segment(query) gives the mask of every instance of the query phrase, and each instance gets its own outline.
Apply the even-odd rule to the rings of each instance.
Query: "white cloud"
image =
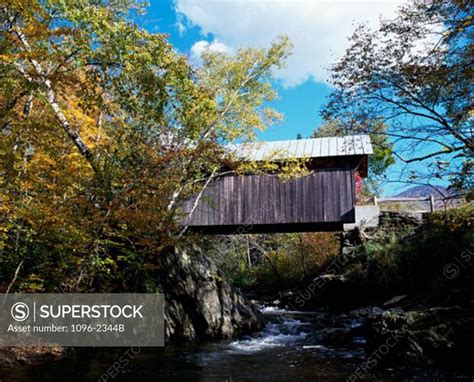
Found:
[[[176,17],[176,21],[175,26],[180,36],[183,36],[188,29],[188,26],[186,25],[188,21],[188,20],[183,14],[179,13],[177,13]]]
[[[285,86],[295,86],[309,79],[316,81],[325,81],[328,76],[326,69],[343,53],[348,44],[347,38],[351,35],[356,23],[365,22],[374,28],[378,25],[379,17],[393,17],[402,0],[357,1],[321,0],[252,0],[175,0],[176,10],[181,17],[185,17],[190,25],[199,26],[204,37],[212,34],[216,40],[208,46],[219,50],[221,45],[230,50],[242,46],[266,46],[280,34],[287,34],[294,44],[293,55],[288,59],[287,68],[277,73],[277,77],[283,80]],[[202,40],[193,46],[193,52],[199,51],[205,44]]]
[[[200,63],[201,55],[205,50],[209,50],[215,52],[232,53],[232,49],[225,44],[217,40],[215,40],[210,43],[204,40],[202,40],[195,43],[191,48],[191,60],[195,62]]]

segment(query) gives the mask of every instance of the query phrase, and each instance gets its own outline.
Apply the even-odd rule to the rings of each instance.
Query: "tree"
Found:
[[[374,149],[374,153],[369,159],[368,177],[364,179],[363,195],[370,196],[379,195],[381,183],[385,178],[385,174],[388,168],[394,163],[393,150],[393,145],[390,141],[387,135],[387,125],[380,121],[370,121],[370,131],[371,141]],[[366,133],[368,129],[364,125],[354,124],[351,126],[347,126],[339,120],[329,120],[318,128],[314,130],[311,136],[313,138],[325,137],[344,136],[349,134]]]
[[[358,27],[351,38],[351,44],[341,59],[332,67],[331,81],[335,88],[323,113],[326,119],[338,118],[350,127],[355,120],[370,133],[372,122],[382,122],[390,126],[387,133],[395,144],[395,155],[406,164],[420,164],[416,170],[408,165],[404,180],[427,182],[433,178],[449,179],[452,185],[462,189],[472,187],[473,151],[472,120],[473,99],[472,88],[473,63],[472,54],[473,20],[469,2],[454,0],[415,0],[401,7],[396,18],[392,20],[382,20],[380,28],[374,32],[364,25]]]
[[[254,127],[263,127],[276,113],[265,107],[265,102],[275,97],[269,82],[272,68],[281,64],[288,52],[289,42],[282,37],[268,49],[245,49],[232,56],[207,54],[203,68],[193,68],[184,56],[177,54],[164,35],[146,31],[133,22],[133,15],[144,12],[143,3],[130,0],[89,1],[85,0],[8,0],[0,6],[1,29],[0,58],[1,85],[0,89],[0,253],[5,265],[0,282],[11,283],[15,274],[24,290],[50,290],[66,282],[77,287],[126,288],[143,279],[164,247],[175,244],[181,230],[179,208],[182,201],[204,187],[210,174],[217,174],[224,154],[220,144],[236,139],[250,139]],[[218,61],[226,61],[226,70],[217,71]]]

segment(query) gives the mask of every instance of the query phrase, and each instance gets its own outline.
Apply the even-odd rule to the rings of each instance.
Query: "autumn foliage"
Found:
[[[6,0],[0,7],[1,26],[0,57],[1,84],[0,91],[0,253],[3,271],[0,276],[1,287],[25,291],[154,289],[145,281],[154,268],[154,260],[164,248],[180,240],[180,203],[190,195],[198,191],[209,174],[219,170],[223,154],[220,144],[237,139],[251,139],[255,130],[277,119],[279,114],[265,107],[265,102],[276,97],[269,83],[272,67],[279,66],[288,53],[288,41],[283,37],[268,49],[243,49],[235,56],[207,53],[202,68],[193,68],[184,56],[177,54],[165,35],[147,32],[133,22],[135,15],[145,12],[142,3],[125,0],[95,1],[67,0]]]

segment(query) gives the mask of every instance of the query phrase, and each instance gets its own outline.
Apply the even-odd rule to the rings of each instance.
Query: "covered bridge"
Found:
[[[266,161],[281,163],[289,159],[303,159],[310,171],[308,175],[286,180],[282,180],[277,173],[240,175],[231,174],[218,177],[212,180],[200,196],[195,196],[184,203],[184,223],[190,230],[210,234],[228,234],[280,232],[327,231],[342,231],[343,224],[355,222],[356,182],[367,175],[368,157],[373,151],[369,136],[365,135],[353,136],[320,138],[265,142],[228,146],[230,150],[241,160],[262,163]]]

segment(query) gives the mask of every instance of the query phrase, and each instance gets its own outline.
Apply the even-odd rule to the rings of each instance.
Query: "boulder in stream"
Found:
[[[165,336],[167,340],[180,339],[193,339],[204,338],[211,339],[226,338],[259,330],[262,326],[254,305],[241,294],[239,290],[229,284],[210,258],[206,256],[200,248],[196,246],[187,249],[177,248],[168,250],[162,254],[159,260],[160,267],[158,285],[164,293],[166,298],[165,313]]]
[[[367,345],[367,352],[369,356],[380,352],[380,365],[426,366],[430,365],[442,367],[456,367],[460,369],[472,369],[472,355],[471,348],[474,341],[474,317],[472,308],[461,308],[457,306],[451,307],[442,307],[422,308],[405,312],[392,310],[385,311],[383,314],[369,317],[366,323]]]

